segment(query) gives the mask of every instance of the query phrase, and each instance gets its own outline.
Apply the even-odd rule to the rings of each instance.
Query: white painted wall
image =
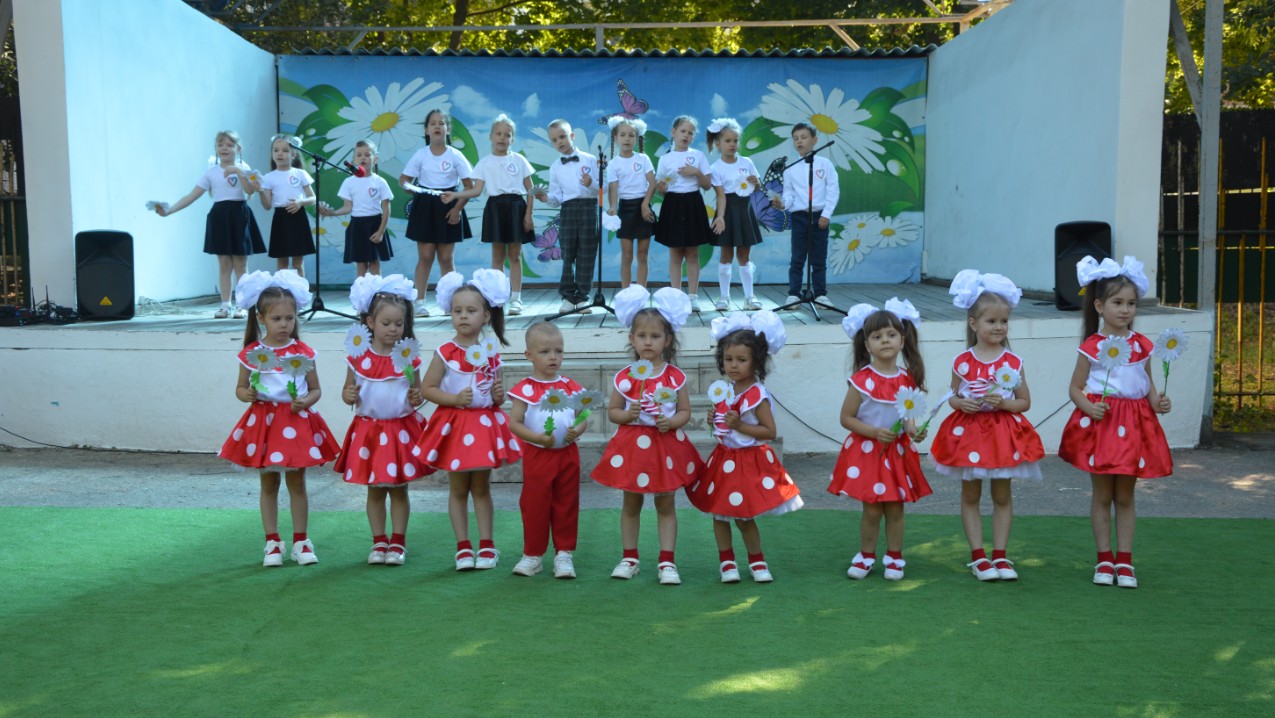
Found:
[[[207,198],[166,220],[144,210],[147,199],[173,202],[193,188],[213,152],[213,138],[220,129],[236,129],[244,139],[245,158],[253,167],[267,163],[268,141],[277,126],[277,95],[274,56],[251,45],[179,0],[132,0],[106,3],[99,0],[15,0],[15,22],[21,89],[33,285],[41,296],[47,284],[51,300],[64,304],[74,304],[74,235],[84,230],[113,229],[133,234],[136,294],[162,301],[214,293],[217,275],[215,259],[202,253],[204,217],[211,204]]]
[[[981,25],[939,48],[930,56],[927,131],[927,271],[930,276],[949,278],[967,266],[1008,275],[1025,288],[1052,291],[1054,284],[1054,227],[1078,219],[1111,223],[1115,255],[1134,254],[1145,262],[1155,286],[1162,109],[1169,3],[1165,0],[1019,0]]]

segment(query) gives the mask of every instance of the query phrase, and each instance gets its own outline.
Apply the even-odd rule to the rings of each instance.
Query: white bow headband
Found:
[[[892,313],[900,320],[912,323],[914,327],[920,323],[920,315],[908,299],[901,300],[896,297],[886,301],[881,310],[865,302],[851,307],[842,323],[843,330],[852,340],[863,327],[866,318],[879,311],[886,311]]]
[[[738,312],[725,317],[714,318],[710,325],[710,337],[716,342],[720,342],[722,338],[736,331],[748,329],[764,336],[768,347],[768,354],[773,355],[778,353],[786,343],[786,332],[780,318],[772,311],[762,309],[751,316]]]
[[[356,279],[350,290],[350,298],[353,308],[362,315],[369,310],[373,297],[378,294],[390,294],[400,296],[410,304],[415,298],[415,290],[413,282],[400,274],[385,276],[368,274]]]
[[[464,285],[472,286],[483,296],[489,306],[494,308],[503,306],[510,298],[510,285],[507,278],[501,270],[483,268],[475,270],[472,278],[466,282],[462,274],[454,271],[443,276],[436,285],[436,299],[443,311],[450,313],[453,294]]]
[[[641,138],[646,134],[647,126],[643,120],[635,118],[633,119],[627,118],[620,115],[616,115],[609,118],[607,122],[609,129],[614,130],[618,125],[625,124],[629,125],[633,127],[638,137]]]
[[[690,298],[681,290],[668,287],[661,288],[652,295],[643,287],[633,284],[615,294],[613,300],[617,318],[627,327],[631,327],[636,314],[648,306],[648,301],[653,303],[656,310],[667,320],[674,331],[679,331],[685,324],[691,312]]]
[[[1111,278],[1122,275],[1134,284],[1137,290],[1138,296],[1144,296],[1149,287],[1149,281],[1145,271],[1143,263],[1132,256],[1126,255],[1123,259],[1123,266],[1118,264],[1112,258],[1104,258],[1100,263],[1091,256],[1086,256],[1077,263],[1077,278],[1082,288],[1097,280]]]
[[[263,291],[270,287],[279,287],[292,295],[299,310],[308,306],[312,299],[312,294],[309,290],[309,282],[291,269],[277,271],[273,275],[265,271],[256,271],[240,278],[235,293],[236,305],[245,309],[255,307]]]
[[[1016,307],[1023,293],[1012,281],[1000,274],[982,274],[972,269],[966,269],[958,273],[953,279],[948,293],[953,295],[953,303],[956,307],[968,310],[983,292],[988,292],[1003,297],[1009,304],[1011,308]]]

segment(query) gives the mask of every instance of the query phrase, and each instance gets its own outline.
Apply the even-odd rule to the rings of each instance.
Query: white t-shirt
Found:
[[[455,188],[462,180],[472,177],[472,167],[461,152],[449,146],[440,156],[436,154],[427,146],[415,152],[403,169],[402,175],[417,178],[419,185],[426,188],[441,189]]]
[[[244,201],[246,197],[239,175],[225,176],[225,169],[219,164],[214,164],[207,169],[197,182],[197,186],[209,192],[214,202],[228,200]],[[250,171],[250,167],[241,161],[236,164],[242,172],[246,173]]]
[[[698,168],[703,174],[708,174],[712,171],[706,156],[703,152],[689,147],[686,151],[671,151],[660,158],[657,170],[655,174],[657,181],[665,181],[668,186],[667,192],[687,193],[702,189],[695,177],[685,177],[677,173],[678,169],[684,165],[692,165]]]
[[[343,182],[338,193],[339,198],[352,201],[352,216],[357,217],[377,216],[382,214],[381,202],[391,200],[394,196],[387,182],[379,174],[368,177],[347,177]]]
[[[748,176],[759,176],[755,166],[749,158],[737,155],[735,163],[728,163],[720,158],[712,164],[711,171],[712,177],[711,182],[714,187],[722,186],[727,195],[732,194],[743,196],[751,195],[756,187],[747,180]]]
[[[534,174],[532,166],[521,154],[511,153],[504,156],[489,155],[482,158],[473,169],[472,178],[483,182],[485,194],[489,196],[508,194],[526,195],[527,191],[523,181]]]
[[[304,188],[312,185],[313,181],[311,177],[303,168],[291,168],[287,170],[274,170],[266,174],[262,179],[260,190],[271,192],[271,208],[285,207],[291,199],[305,197]]]
[[[635,152],[632,157],[626,158],[618,156],[611,159],[607,169],[608,173],[608,184],[618,184],[618,199],[641,199],[645,197],[649,184],[647,175],[655,173],[653,164],[647,155]]]

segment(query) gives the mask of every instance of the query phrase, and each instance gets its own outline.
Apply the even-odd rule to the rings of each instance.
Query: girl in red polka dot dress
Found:
[[[902,554],[904,527],[904,505],[933,493],[921,470],[918,454],[913,442],[923,440],[926,433],[910,421],[903,422],[900,434],[894,428],[899,416],[894,404],[901,389],[924,389],[924,366],[919,350],[916,326],[920,317],[909,301],[892,298],[880,310],[866,303],[851,307],[842,327],[852,339],[854,369],[840,415],[842,426],[852,432],[845,440],[832,474],[828,492],[863,501],[860,531],[861,549],[854,557],[846,574],[855,580],[868,576],[876,561],[875,554],[882,518],[885,522],[887,551],[884,560],[884,579],[902,580],[905,563]],[[897,362],[901,354],[906,367]]]
[[[761,381],[765,379],[769,356],[778,352],[786,342],[786,333],[778,316],[767,310],[749,316],[741,313],[713,319],[709,335],[717,341],[716,359],[719,370],[728,380],[709,387],[711,406],[708,419],[718,443],[706,464],[706,472],[686,490],[693,505],[713,517],[713,529],[719,552],[721,582],[738,583],[740,576],[733,549],[730,522],[734,520],[748,553],[748,568],[754,582],[771,582],[773,578],[762,551],[760,535],[755,520],[758,516],[782,514],[799,509],[803,504],[799,490],[766,442],[775,439],[777,432],[769,395]]]
[[[942,422],[930,451],[937,473],[961,479],[961,519],[971,550],[970,570],[979,581],[1015,580],[1019,577],[1006,553],[1012,521],[1011,479],[1042,479],[1038,461],[1045,456],[1041,440],[1030,422],[1022,415],[1032,406],[1021,357],[1010,351],[1007,337],[1009,316],[1023,294],[1007,277],[966,269],[956,275],[950,289],[955,306],[967,310],[967,349],[954,359],[949,404],[955,411]],[[980,508],[983,479],[989,479],[993,506],[993,555],[989,561],[983,545],[983,526]]]
[[[1139,298],[1149,287],[1142,263],[1127,255],[1122,266],[1108,257],[1100,263],[1088,256],[1078,263],[1078,280],[1084,291],[1083,340],[1068,392],[1076,408],[1064,429],[1058,456],[1077,468],[1090,473],[1092,486],[1091,521],[1098,555],[1093,584],[1136,588],[1138,584],[1132,563],[1132,547],[1136,517],[1134,491],[1137,480],[1169,476],[1172,472],[1172,458],[1156,413],[1167,413],[1172,409],[1169,398],[1160,394],[1152,381],[1150,362],[1153,341],[1131,329]],[[1111,514],[1114,505],[1117,553],[1111,552]]]
[[[451,318],[456,337],[438,348],[426,372],[423,391],[425,398],[439,405],[418,445],[431,465],[449,473],[449,515],[457,541],[456,571],[495,568],[499,556],[493,537],[494,507],[490,491],[491,470],[520,460],[521,448],[510,428],[508,416],[500,407],[506,397],[501,378],[500,346],[505,346],[503,306],[510,296],[510,284],[501,270],[479,269],[468,282],[456,271],[442,277],[436,287],[436,301]],[[479,535],[479,548],[476,556],[469,538],[468,502],[472,494]],[[489,325],[496,338],[485,338],[482,331]]]
[[[282,566],[284,545],[278,533],[278,494],[283,473],[288,488],[293,527],[292,559],[303,566],[318,563],[312,542],[307,538],[308,508],[304,469],[334,460],[338,450],[327,425],[313,406],[322,396],[313,362],[315,351],[299,340],[296,312],[312,301],[308,282],[291,270],[281,270],[273,275],[260,270],[240,279],[236,292],[237,306],[254,308],[247,318],[243,348],[238,355],[239,367],[236,397],[250,405],[220,449],[219,456],[243,467],[260,469],[260,507],[266,538],[263,566]],[[295,377],[284,372],[289,362],[304,371]]]
[[[692,310],[690,298],[678,289],[664,287],[651,296],[644,287],[634,284],[616,293],[614,300],[617,319],[630,328],[629,345],[637,362],[615,374],[607,416],[618,427],[590,476],[599,483],[624,491],[621,517],[622,559],[612,572],[612,578],[629,579],[639,573],[638,544],[641,512],[645,495],[654,494],[660,549],[656,575],[661,585],[678,585],[681,581],[674,560],[677,532],[674,494],[703,474],[703,461],[682,429],[691,418],[685,374],[673,364],[678,346],[676,331],[682,327]],[[654,300],[655,307],[647,307],[648,299]]]
[[[402,565],[405,561],[405,536],[411,508],[406,483],[432,473],[416,444],[427,424],[416,408],[424,402],[420,392],[420,357],[410,359],[411,373],[400,354],[410,355],[415,346],[411,306],[415,290],[412,282],[397,274],[383,277],[371,273],[355,279],[349,297],[361,320],[347,335],[347,375],[341,398],[356,411],[344,441],[341,456],[334,468],[347,483],[367,486],[367,513],[373,544],[367,560],[370,565]],[[386,536],[387,498],[392,532]]]

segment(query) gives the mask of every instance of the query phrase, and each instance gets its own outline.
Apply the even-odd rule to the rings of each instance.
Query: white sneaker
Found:
[[[479,549],[474,568],[481,570],[486,570],[495,568],[498,562],[499,554],[498,550],[490,547],[485,549]]]
[[[417,299],[414,304],[414,315],[417,317],[429,317],[430,313],[425,299]]]
[[[578,310],[580,314],[592,314],[592,301],[587,299],[573,306]]]
[[[720,563],[721,583],[736,583],[740,581],[740,576],[736,562],[732,560],[727,560]]]
[[[662,585],[681,585],[681,579],[675,564],[667,562],[662,562],[657,565],[659,583]]]
[[[373,546],[371,551],[368,556],[367,563],[374,565],[381,565],[385,563],[388,544],[384,542],[376,542]]]
[[[247,310],[240,307],[236,307],[233,311],[233,318],[238,319],[245,319],[247,316]]]
[[[512,570],[512,574],[530,577],[535,575],[542,571],[542,559],[538,556],[523,555]]]
[[[569,300],[564,299],[559,307],[559,313],[565,313],[573,311],[577,305]]]
[[[613,570],[611,574],[611,578],[627,580],[632,578],[640,572],[639,567],[639,560],[635,558],[624,558]]]
[[[521,314],[523,310],[523,305],[520,299],[514,299],[510,301],[508,314],[512,316],[516,316]]]
[[[729,306],[728,298],[720,297],[715,303],[714,307],[716,311],[724,311],[728,310]]]
[[[316,564],[318,560],[314,552],[314,548],[310,540],[307,539],[301,542],[292,544],[291,556],[292,560],[300,565],[309,565]]]
[[[385,565],[403,565],[405,562],[405,547],[399,544],[390,544],[385,556]]]
[[[701,310],[698,300],[698,294],[687,294],[690,300],[691,308],[694,313],[699,313]]]
[[[464,571],[473,570],[476,564],[475,559],[475,555],[472,549],[462,549],[456,552],[455,559],[455,565],[456,571]]]
[[[773,576],[769,570],[765,561],[758,561],[749,564],[749,568],[753,581],[757,583],[766,583],[774,581]]]
[[[876,562],[876,558],[865,558],[860,551],[854,557],[850,566],[847,571],[848,578],[859,580],[864,578],[870,573]]]
[[[749,296],[746,301],[746,305],[748,310],[759,310],[763,307],[761,303],[756,296]]]
[[[230,307],[226,305],[222,305],[214,314],[214,319],[223,319],[231,317],[231,312]]]
[[[904,567],[907,563],[902,559],[895,559],[887,555],[883,560],[884,569],[883,576],[886,580],[896,581],[904,579]]]
[[[265,546],[264,551],[263,566],[268,567],[278,567],[283,565],[283,550],[284,546],[282,542],[271,540],[267,540]]]
[[[992,563],[998,574],[999,580],[1006,581],[1012,581],[1017,580],[1019,576],[1013,567],[1013,562],[1004,558],[992,560]]]
[[[795,305],[799,302],[799,298],[794,295],[787,295],[785,298],[784,305],[788,307],[789,311],[795,309]]]
[[[824,304],[830,304],[828,297],[825,295],[820,295],[815,298],[814,302]]]
[[[576,578],[576,572],[574,566],[572,553],[567,551],[560,551],[555,555],[554,562],[554,577],[560,579],[572,579]]]
[[[999,573],[992,563],[985,558],[971,562],[967,565],[971,570],[972,574],[980,581],[986,582],[999,580]]]

